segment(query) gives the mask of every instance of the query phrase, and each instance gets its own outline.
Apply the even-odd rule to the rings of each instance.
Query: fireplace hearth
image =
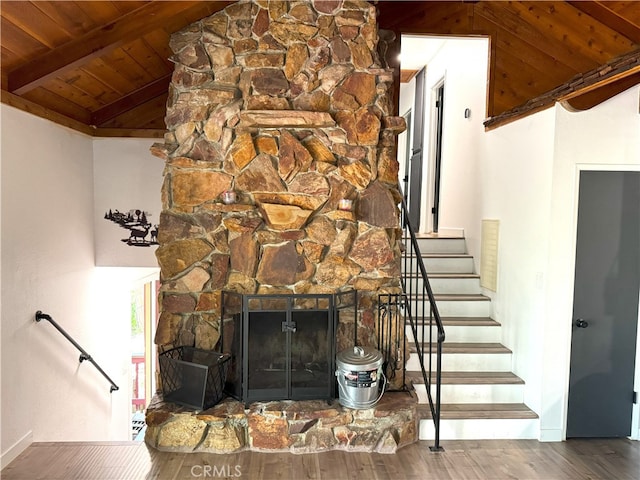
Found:
[[[231,396],[248,404],[255,401],[320,399],[331,400],[336,397],[335,366],[336,345],[335,334],[340,317],[351,316],[350,323],[356,325],[357,296],[354,290],[333,294],[309,294],[245,295],[226,291],[221,295],[223,304],[221,338],[222,351],[231,355],[231,365],[227,376],[226,391]],[[348,323],[342,317],[342,323]]]

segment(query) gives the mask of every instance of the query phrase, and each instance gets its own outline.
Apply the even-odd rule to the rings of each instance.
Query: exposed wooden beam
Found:
[[[48,52],[22,65],[9,73],[8,78],[8,87],[11,92],[20,95],[42,84],[62,71],[66,71],[87,63],[92,59],[135,39],[146,33],[166,25],[177,13],[184,12],[190,9],[202,9],[202,2],[196,1],[180,1],[176,2],[152,1],[137,9],[102,27],[93,30],[82,36]]]
[[[640,27],[626,19],[621,17],[607,6],[606,2],[598,1],[567,1],[570,5],[593,18],[599,22],[615,31],[622,33],[626,37],[635,43],[640,44]]]
[[[91,125],[99,127],[108,121],[132,109],[168,92],[171,75],[167,75],[125,96],[110,104],[103,107],[92,114],[91,119]]]
[[[93,131],[93,137],[112,137],[143,138],[163,138],[166,132],[166,129],[131,129],[109,128],[98,128]]]

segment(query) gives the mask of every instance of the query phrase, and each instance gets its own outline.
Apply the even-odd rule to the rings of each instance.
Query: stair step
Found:
[[[491,299],[485,295],[479,294],[434,294],[435,302],[454,301],[490,301]]]
[[[432,273],[428,273],[429,280],[436,279],[479,279],[480,275],[476,273],[472,273],[440,272],[436,272]],[[406,276],[410,278],[419,278],[422,276],[417,273],[408,273]]]
[[[437,303],[446,302],[489,302],[492,300],[490,298],[482,294],[475,294],[453,293],[442,293],[438,294],[434,293],[434,298]],[[408,294],[407,297],[410,301],[421,301],[423,298],[426,299],[426,295]]]
[[[442,372],[441,403],[459,404],[510,403],[518,403],[524,401],[524,381],[510,372]],[[420,404],[428,404],[427,388],[424,382],[421,372],[406,372],[406,379],[411,382]],[[431,389],[432,399],[436,396],[436,386],[432,382]],[[435,383],[435,373],[430,380]]]
[[[442,320],[446,336],[446,342],[456,342],[461,343],[465,342],[494,343],[502,341],[501,334],[500,323],[488,317],[444,317]],[[407,338],[411,341],[414,339],[411,325],[407,322],[406,331]],[[429,338],[429,319],[425,319],[426,326],[425,331],[425,339]],[[422,326],[418,325],[416,331],[419,340],[422,334]],[[435,323],[434,321],[433,330],[435,335]]]
[[[454,237],[440,236],[436,237],[432,236],[417,236],[417,239],[420,250],[424,253],[466,253],[466,242],[464,238],[460,237]]]
[[[441,379],[441,384],[462,385],[503,384],[524,384],[524,381],[519,377],[511,372],[442,372]],[[424,380],[420,371],[406,371],[406,378],[415,384],[423,384]],[[435,373],[432,373],[432,378],[435,382]]]
[[[537,419],[538,415],[523,403],[498,403],[476,404],[448,404],[442,403],[440,415],[441,420],[458,419]],[[418,403],[417,410],[422,419],[432,419],[431,411],[428,405]]]
[[[429,283],[432,289],[435,294],[481,294],[480,280],[480,276],[473,273],[434,273],[429,275]],[[418,275],[410,274],[405,277],[405,292],[415,291],[420,292],[424,290],[422,277]]]
[[[445,328],[453,326],[501,326],[501,324],[489,317],[441,317],[442,322]]]
[[[441,317],[450,317],[455,316],[466,317],[489,317],[491,314],[491,303],[488,298],[483,299],[465,299],[461,298],[455,299],[436,299],[437,307]],[[421,313],[419,308],[417,311]]]
[[[491,310],[491,302],[489,297],[479,294],[433,294],[441,317],[452,317],[456,316],[465,317],[486,317],[490,316]],[[422,299],[415,295],[408,295],[409,300],[417,302],[412,311],[417,315],[429,314],[429,305],[427,301],[423,302]]]
[[[445,341],[442,350],[443,355],[446,354],[511,354],[512,351],[500,343],[467,343],[449,342]],[[410,353],[418,353],[415,344],[410,344]]]
[[[473,258],[471,255],[463,254],[422,254],[421,257],[428,275],[435,273],[474,273],[475,269]],[[402,270],[408,272],[417,270],[417,266],[416,257],[410,256],[402,259],[401,266]]]

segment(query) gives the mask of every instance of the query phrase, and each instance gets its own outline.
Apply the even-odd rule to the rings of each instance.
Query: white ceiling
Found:
[[[429,63],[431,59],[435,56],[445,43],[447,39],[450,39],[454,37],[446,37],[406,35],[402,35],[401,40],[401,48],[400,61],[402,70],[419,70]]]

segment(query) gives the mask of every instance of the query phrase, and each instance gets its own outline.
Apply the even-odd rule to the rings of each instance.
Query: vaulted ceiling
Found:
[[[173,68],[169,40],[171,33],[234,2],[218,1],[4,1],[0,2],[2,101],[6,103],[86,133],[98,136],[161,136],[164,132],[164,117],[168,86]],[[520,116],[560,100],[567,101],[575,108],[587,108],[640,82],[640,1],[566,1],[544,2],[464,1],[388,1],[377,1],[380,27],[394,31],[399,39],[401,33],[437,35],[489,35],[491,44],[487,122]]]

